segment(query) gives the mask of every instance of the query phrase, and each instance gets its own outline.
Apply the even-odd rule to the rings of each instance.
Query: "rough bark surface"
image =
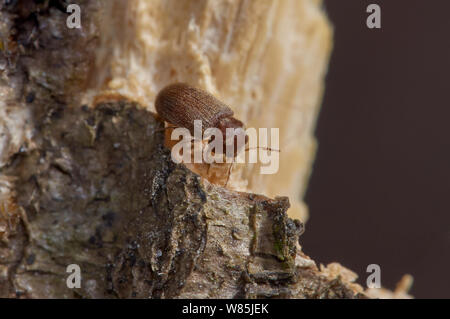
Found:
[[[163,147],[163,134],[156,131],[163,126],[152,114],[132,103],[119,101],[97,105],[95,109],[83,108],[62,108],[40,125],[38,138],[34,150],[17,155],[2,172],[15,177],[16,203],[23,208],[23,216],[15,232],[2,247],[2,264],[8,274],[1,285],[3,297],[19,296],[35,298],[69,298],[73,297],[102,298],[116,297],[125,298],[156,298],[310,297],[353,297],[354,293],[340,281],[331,281],[320,275],[312,262],[299,251],[298,240],[304,225],[288,218],[286,213],[289,203],[287,198],[270,199],[263,196],[234,192],[210,184],[181,165],[172,164],[169,151]],[[82,289],[68,289],[66,283],[68,264],[78,264],[82,271]]]

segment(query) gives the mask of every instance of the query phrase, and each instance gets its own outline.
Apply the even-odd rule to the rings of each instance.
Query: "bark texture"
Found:
[[[98,104],[94,109],[62,107],[39,125],[39,137],[33,150],[19,155],[1,172],[16,177],[14,184],[15,200],[22,214],[15,231],[2,246],[2,266],[6,275],[1,284],[3,297],[20,296],[34,298],[149,298],[307,297],[354,297],[355,293],[339,280],[333,281],[319,274],[315,264],[301,253],[298,241],[304,225],[287,217],[289,202],[285,197],[272,200],[263,196],[231,191],[212,185],[181,165],[175,165],[170,159],[170,151],[164,148],[164,135],[156,131],[163,126],[151,113],[125,101]],[[66,266],[76,263],[82,269],[82,289],[69,289],[66,284]]]

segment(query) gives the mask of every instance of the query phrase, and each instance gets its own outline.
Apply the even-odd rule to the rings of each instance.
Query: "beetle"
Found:
[[[244,123],[234,117],[234,113],[232,109],[211,94],[203,90],[184,83],[176,83],[167,86],[160,91],[157,96],[155,102],[155,107],[158,114],[163,120],[177,127],[182,127],[188,129],[193,137],[194,134],[194,121],[199,119],[202,123],[202,137],[206,128],[217,128],[222,132],[222,136],[227,136],[226,132],[227,128],[231,128],[238,132],[234,137],[234,158],[248,142],[248,137],[244,130]],[[244,145],[238,145],[243,143],[237,143],[238,138],[238,134],[244,134]],[[228,171],[226,186],[228,183],[233,162]],[[224,149],[229,141],[224,137],[223,142]]]
[[[194,120],[202,120],[202,135],[207,128],[218,128],[222,133],[226,137],[226,128],[240,129],[244,129],[243,122],[233,117],[234,113],[231,108],[207,92],[184,83],[176,83],[167,86],[161,90],[157,96],[155,103],[155,107],[157,112],[163,120],[178,127],[183,127],[188,129],[193,136],[194,134]],[[248,141],[247,134],[245,137],[245,145]],[[235,149],[235,155],[239,151]]]

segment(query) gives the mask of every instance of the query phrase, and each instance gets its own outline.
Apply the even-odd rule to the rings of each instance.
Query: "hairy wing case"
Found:
[[[233,116],[233,112],[229,107],[207,92],[182,83],[177,83],[165,87],[158,95],[156,99],[155,106],[158,113],[164,120],[178,127],[184,127],[193,132],[194,126],[194,120],[202,120],[203,130],[210,127],[217,127],[218,122],[221,118]]]

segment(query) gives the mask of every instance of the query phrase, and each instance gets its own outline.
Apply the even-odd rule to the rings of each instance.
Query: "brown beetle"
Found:
[[[202,127],[202,135],[207,128],[218,128],[225,137],[227,128],[244,129],[244,124],[239,120],[233,117],[234,112],[225,104],[206,91],[199,89],[183,83],[177,83],[168,86],[161,90],[157,96],[155,104],[156,110],[163,120],[177,127],[182,127],[187,128],[194,136],[194,120],[201,120],[203,124]],[[245,136],[245,145],[248,141],[248,136]],[[235,155],[241,150],[235,149]],[[226,142],[224,138],[224,148]]]
[[[206,128],[215,128],[219,129],[224,137],[227,137],[227,128],[240,129],[233,139],[234,145],[234,150],[233,159],[237,155],[248,142],[248,137],[244,130],[244,123],[233,117],[234,112],[225,104],[206,91],[199,89],[183,83],[178,83],[167,86],[158,93],[155,103],[155,107],[157,112],[162,119],[176,127],[182,127],[188,129],[193,136],[194,134],[194,120],[201,120],[202,124],[202,137]],[[244,134],[244,145],[237,143],[239,134]],[[227,186],[230,176],[234,159],[229,168],[225,186]],[[228,138],[223,138],[223,147],[226,148],[226,144],[230,142]],[[269,147],[264,149],[273,151]]]

